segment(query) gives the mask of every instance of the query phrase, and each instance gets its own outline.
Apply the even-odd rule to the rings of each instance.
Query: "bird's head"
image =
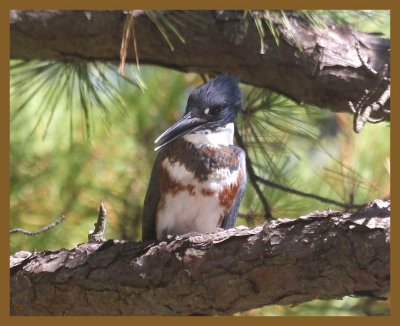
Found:
[[[206,82],[193,90],[189,96],[184,116],[172,126],[157,138],[155,142],[158,146],[155,150],[159,149],[171,142],[185,135],[195,133],[211,133],[225,126],[230,123],[233,123],[237,115],[241,110],[243,105],[242,92],[238,84],[238,79],[227,75],[222,75]]]

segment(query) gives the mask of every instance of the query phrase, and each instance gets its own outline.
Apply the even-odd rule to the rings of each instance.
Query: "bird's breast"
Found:
[[[197,158],[193,152],[190,160],[188,156],[181,157],[177,156],[168,156],[160,163],[159,174],[161,198],[157,208],[156,219],[156,227],[157,239],[163,239],[168,235],[177,235],[194,231],[199,232],[214,232],[221,224],[224,217],[232,205],[238,191],[243,173],[240,169],[239,161],[235,162],[234,156],[224,147],[222,152],[216,147],[206,146],[196,150]]]

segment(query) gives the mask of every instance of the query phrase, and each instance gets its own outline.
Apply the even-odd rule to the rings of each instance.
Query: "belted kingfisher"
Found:
[[[242,93],[237,79],[226,75],[221,75],[194,89],[189,96],[185,113],[182,118],[157,138],[154,142],[159,146],[154,149],[160,150],[153,167],[147,192],[144,203],[142,222],[142,240],[163,240],[169,235],[173,236],[193,232],[213,232],[220,228],[227,229],[233,227],[238,213],[239,206],[245,190],[246,178],[245,153],[243,149],[233,145],[234,125],[235,118],[243,106]]]

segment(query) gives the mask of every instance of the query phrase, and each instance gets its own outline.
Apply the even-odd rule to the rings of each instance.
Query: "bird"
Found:
[[[238,78],[224,74],[209,80],[192,90],[188,98],[185,113],[179,120],[164,132],[155,140],[157,156],[153,166],[148,187],[143,206],[142,223],[142,240],[162,241],[172,237],[192,232],[205,233],[234,227],[240,205],[246,186],[246,155],[243,149],[233,144],[235,118],[243,109],[243,97]]]

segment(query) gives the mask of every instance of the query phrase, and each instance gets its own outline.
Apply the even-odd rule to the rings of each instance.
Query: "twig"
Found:
[[[98,242],[104,242],[105,240],[103,237],[105,231],[107,211],[106,210],[103,203],[101,203],[99,207],[99,212],[98,216],[97,221],[94,225],[95,227],[93,231],[89,233],[88,237],[89,243]]]
[[[361,205],[339,202],[328,198],[322,197],[317,195],[304,192],[290,188],[262,178],[256,175],[255,177],[256,181],[260,181],[259,182],[264,184],[264,185],[279,189],[286,192],[300,196],[310,198],[321,201],[322,202],[330,203],[344,208],[359,208],[363,206]]]
[[[55,220],[55,221],[47,225],[36,231],[31,231],[20,228],[17,228],[10,230],[10,234],[14,234],[18,233],[23,234],[30,236],[37,235],[45,232],[53,228],[63,221],[65,218],[65,216],[63,215],[59,217]]]
[[[250,181],[260,200],[262,204],[265,215],[265,219],[272,219],[273,217],[271,212],[271,208],[267,200],[259,186],[256,179],[257,177],[253,168],[252,162],[248,154],[247,148],[239,132],[238,133],[238,128],[235,128],[235,130],[234,134],[237,144],[245,151],[246,155],[246,166],[248,174]]]

